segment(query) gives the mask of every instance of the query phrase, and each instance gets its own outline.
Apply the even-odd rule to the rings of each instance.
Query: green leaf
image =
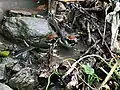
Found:
[[[120,55],[120,50],[116,50],[115,53],[115,54]]]
[[[89,84],[92,85],[93,85],[93,84],[96,79],[98,83],[100,80],[103,80],[96,75],[97,74],[93,74],[89,76]]]
[[[10,52],[8,51],[0,51],[0,56],[7,57],[8,56]]]
[[[89,84],[92,85],[93,85],[93,83],[96,77],[94,77],[94,74],[90,76],[89,79]]]
[[[84,70],[85,73],[89,75],[90,75],[94,74],[94,70],[89,64],[85,65],[83,64],[82,66]]]

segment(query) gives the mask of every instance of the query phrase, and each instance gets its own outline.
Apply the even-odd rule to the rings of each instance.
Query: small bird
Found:
[[[77,39],[74,35],[70,35],[68,36],[67,36],[69,40],[72,40],[77,41]]]
[[[47,40],[52,41],[56,40],[58,37],[59,36],[55,33],[51,33],[53,34],[48,35]]]
[[[77,43],[77,39],[75,35],[68,35],[66,38],[66,39],[68,42],[69,43],[72,45],[76,44]]]

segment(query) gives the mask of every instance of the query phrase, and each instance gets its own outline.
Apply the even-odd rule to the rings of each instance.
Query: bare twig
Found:
[[[34,47],[30,47],[26,49],[23,49],[21,52],[14,56],[16,58],[25,52],[31,51],[32,50],[36,48]]]
[[[87,22],[87,26],[88,36],[88,44],[91,44],[91,37],[90,26],[89,22]]]
[[[93,90],[95,89],[92,87],[87,83],[86,84],[86,80],[85,82],[78,74],[78,77],[89,87]]]
[[[23,39],[24,44],[28,47],[30,47],[30,45],[24,40]]]
[[[105,80],[104,80],[99,88],[99,89],[103,87],[108,81],[113,73],[117,67],[119,63],[117,62],[116,62],[106,77]]]
[[[69,70],[64,74],[66,75],[63,75],[62,79],[63,77],[63,79],[73,71],[78,63],[82,60],[89,57],[97,57],[103,60],[105,59],[103,58],[102,57],[98,55],[93,54],[91,55],[87,55],[83,57],[82,57],[77,61],[74,63],[73,64]]]
[[[104,67],[100,67],[98,68],[104,72],[104,73],[108,75],[108,72],[104,69],[102,68]]]
[[[105,37],[106,29],[106,22],[107,24],[106,20],[107,22],[106,18],[105,18],[104,31],[103,36],[102,45],[103,45]],[[105,17],[107,14],[107,12],[110,7],[111,6],[108,6],[105,11]]]

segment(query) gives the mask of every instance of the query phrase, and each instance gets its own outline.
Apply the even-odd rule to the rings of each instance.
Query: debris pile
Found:
[[[119,27],[119,10],[120,2],[113,2],[110,0],[104,0],[106,1],[100,0],[80,0],[76,1],[70,0],[60,0],[56,1],[52,0],[50,4],[49,16],[48,21],[51,26],[56,33],[58,34],[61,39],[62,43],[63,43],[68,47],[70,46],[71,48],[76,47],[75,42],[75,46],[71,46],[70,42],[67,40],[68,36],[74,36],[76,37],[75,41],[79,42],[81,39],[86,46],[87,44],[87,48],[88,49],[83,52],[78,52],[80,53],[78,57],[74,58],[68,58],[63,61],[60,67],[66,67],[66,73],[63,73],[62,77],[61,78],[66,82],[67,88],[71,90],[76,89],[76,90],[81,89],[85,90],[89,88],[90,89],[99,89],[103,90],[103,88],[108,89],[108,90],[117,88],[116,90],[120,89],[119,84],[119,74],[117,74],[117,68],[120,68],[118,62],[119,64],[119,55],[115,52],[119,52],[119,44],[117,39],[119,32],[118,33]],[[111,88],[110,83],[114,84],[114,86],[116,82],[116,87],[112,87]],[[66,80],[66,78],[70,78],[68,82]],[[114,8],[111,6],[115,5],[115,7]],[[67,63],[67,65],[65,64],[63,63]],[[112,76],[116,76],[115,78]],[[70,62],[73,61],[72,63]],[[103,77],[100,76],[102,75]]]
[[[8,90],[67,90],[113,90],[120,90],[120,69],[119,60],[120,56],[119,45],[119,12],[120,2],[116,1],[106,0],[50,0],[46,8],[46,3],[37,7],[37,11],[20,9],[18,10],[9,10],[8,16],[5,16],[1,22],[0,28],[0,34],[11,43],[6,43],[1,41],[0,46],[0,83],[2,88],[8,88]],[[38,9],[48,12],[48,16],[44,17]]]

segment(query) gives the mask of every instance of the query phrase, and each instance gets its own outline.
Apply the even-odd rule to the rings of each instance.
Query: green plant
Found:
[[[98,83],[101,79],[96,75],[98,74],[95,74],[94,70],[89,64],[88,62],[87,65],[84,65],[83,63],[82,67],[84,72],[88,75],[89,83],[90,85],[94,85],[93,84],[96,79]]]
[[[8,56],[10,52],[8,51],[0,51],[0,56],[5,57],[7,57]]]

